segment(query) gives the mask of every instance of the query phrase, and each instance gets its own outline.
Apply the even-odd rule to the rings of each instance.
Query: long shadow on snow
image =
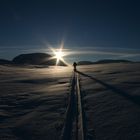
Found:
[[[75,71],[78,73],[81,75],[82,75],[91,79],[99,83],[108,89],[112,90],[113,92],[118,94],[124,97],[134,103],[140,106],[140,96],[133,96],[127,93],[121,89],[119,89],[116,87],[106,83],[98,79],[86,74],[79,71]]]

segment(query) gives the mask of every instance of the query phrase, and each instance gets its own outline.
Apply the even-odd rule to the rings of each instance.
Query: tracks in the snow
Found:
[[[64,140],[86,140],[85,128],[84,123],[83,114],[83,110],[82,106],[81,97],[79,81],[79,77],[78,73],[74,72],[72,79],[71,88],[70,96],[68,106],[66,113],[66,117],[64,127],[62,133],[61,139]]]

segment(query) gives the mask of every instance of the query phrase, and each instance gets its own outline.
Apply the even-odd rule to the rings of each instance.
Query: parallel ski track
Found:
[[[74,72],[73,75],[71,83],[71,89],[69,98],[68,105],[66,113],[66,117],[64,125],[62,132],[61,139],[64,140],[86,140],[85,127],[84,128],[83,111],[81,98],[81,94],[79,81],[79,77],[78,73]],[[75,132],[73,136],[73,131],[75,131]]]

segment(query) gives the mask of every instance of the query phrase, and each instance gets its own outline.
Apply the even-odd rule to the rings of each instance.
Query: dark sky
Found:
[[[16,52],[15,54],[24,50],[36,49],[43,48],[45,42],[52,44],[56,44],[60,43],[63,38],[65,43],[66,48],[70,49],[83,50],[91,50],[95,47],[99,51],[108,50],[109,47],[111,50],[115,50],[120,47],[119,53],[123,48],[123,52],[127,51],[132,49],[132,52],[138,52],[140,47],[140,7],[139,0],[87,0],[83,1],[81,0],[77,1],[67,0],[27,0],[0,0],[0,57],[7,56],[7,54],[12,56]],[[137,60],[139,55],[137,53]]]

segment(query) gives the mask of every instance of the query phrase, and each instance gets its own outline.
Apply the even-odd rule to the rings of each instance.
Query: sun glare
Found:
[[[50,48],[53,54],[53,55],[52,59],[56,59],[56,65],[58,65],[60,61],[67,65],[68,65],[64,60],[64,58],[63,57],[67,54],[63,51],[63,47],[64,45],[62,42],[59,49],[53,49],[52,47]]]
[[[58,59],[62,59],[63,55],[63,53],[60,49],[59,51],[56,51],[55,54],[57,56],[54,56]]]
[[[62,52],[62,48],[61,48],[58,50],[54,51],[55,56],[54,56],[56,59],[56,64],[57,66],[60,60],[63,61],[64,52]]]

